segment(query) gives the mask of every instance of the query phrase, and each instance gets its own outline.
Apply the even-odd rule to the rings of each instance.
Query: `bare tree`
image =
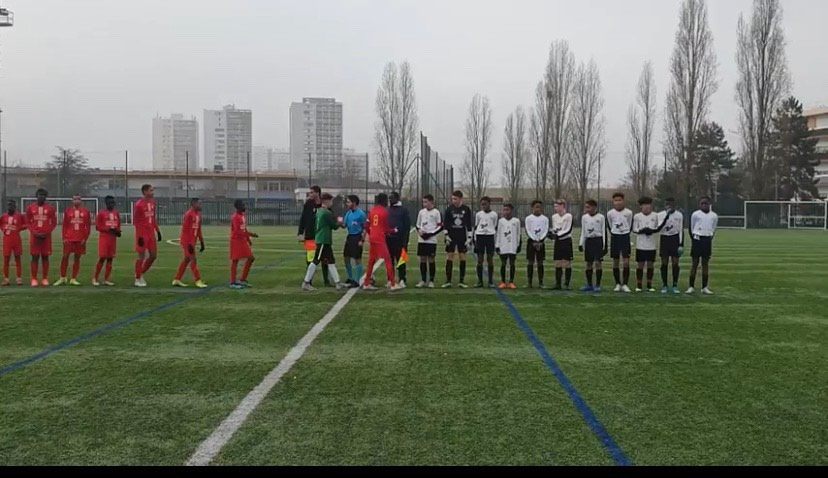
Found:
[[[530,117],[530,143],[534,156],[534,169],[533,173],[534,179],[535,198],[548,202],[548,196],[549,174],[551,169],[550,140],[548,123],[549,115],[547,111],[547,96],[544,82],[539,82],[536,88],[536,103]]]
[[[711,97],[718,88],[717,77],[717,64],[712,35],[709,27],[706,0],[683,0],[679,17],[679,24],[670,65],[671,78],[666,103],[665,126],[665,148],[671,163],[675,165],[682,175],[685,208],[689,206],[695,148],[694,141],[701,124],[705,122],[709,109]]]
[[[648,194],[651,184],[650,168],[651,146],[656,114],[656,89],[654,81],[652,63],[648,61],[644,65],[638,84],[635,104],[631,105],[628,111],[628,126],[626,152],[626,161],[628,166],[632,189],[636,192],[638,198]]]
[[[583,64],[578,68],[572,94],[572,108],[568,126],[569,168],[575,183],[580,205],[586,201],[588,187],[597,176],[599,162],[602,155],[605,142],[604,133],[604,126],[605,122],[603,114],[604,100],[602,96],[602,88],[599,71],[596,63],[592,60],[587,64]]]
[[[392,61],[386,65],[376,99],[375,107],[378,118],[375,128],[375,138],[378,165],[377,172],[379,179],[396,191],[402,190],[416,160],[416,151],[419,144],[417,134],[419,123],[411,68],[407,60],[398,68]]]
[[[527,172],[529,156],[526,140],[526,116],[522,107],[518,106],[514,112],[507,117],[504,132],[504,141],[502,161],[502,168],[504,184],[508,192],[508,198],[512,201],[517,201],[524,183]]]
[[[469,107],[465,128],[466,140],[466,157],[461,169],[462,178],[468,185],[472,204],[476,203],[485,193],[488,186],[491,171],[487,159],[491,141],[491,132],[492,124],[491,117],[492,113],[488,97],[483,96],[479,94],[475,94]]]
[[[555,197],[562,197],[566,179],[565,163],[567,146],[567,132],[576,68],[574,55],[569,48],[568,42],[562,40],[553,43],[550,49],[549,57],[544,78],[546,94],[547,131],[552,173],[552,186]]]
[[[774,194],[773,174],[774,166],[768,155],[773,113],[790,89],[790,80],[785,51],[786,42],[782,25],[782,10],[778,0],[754,0],[752,17],[747,23],[741,14],[738,24],[738,43],[736,59],[739,75],[735,95],[740,111],[739,129],[742,141],[743,155],[750,182],[750,194],[752,199],[770,199]]]

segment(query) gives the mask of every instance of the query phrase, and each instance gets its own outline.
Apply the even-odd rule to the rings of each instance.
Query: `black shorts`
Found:
[[[528,239],[526,247],[526,258],[528,262],[533,263],[537,263],[545,261],[545,241],[539,242],[540,246],[538,250],[535,247],[535,243],[532,239]]]
[[[680,243],[680,236],[676,235],[668,236],[662,235],[660,238],[660,257],[664,258],[668,258],[679,257],[678,250]]]
[[[646,250],[636,249],[636,262],[640,263],[644,262],[648,262],[652,263],[655,262],[656,256],[656,250]]]
[[[324,261],[328,264],[335,264],[335,259],[332,247],[332,245],[328,244],[317,244],[315,253],[313,263],[317,265]]]
[[[388,248],[389,254],[395,264],[396,264],[401,256],[403,246],[402,240],[398,239],[391,238],[387,238],[386,243]]]
[[[703,236],[698,239],[693,238],[692,242],[691,257],[694,258],[709,259],[712,255],[712,237],[708,236]]]
[[[561,240],[556,240],[554,246],[553,257],[555,261],[573,261],[573,243],[572,238],[568,238]]]
[[[495,235],[480,235],[476,237],[475,244],[474,252],[477,254],[485,254],[488,256],[493,256],[495,251]]]
[[[359,244],[362,240],[362,235],[349,235],[347,236],[344,248],[344,252],[343,254],[345,258],[354,259],[361,259],[363,254],[363,246]]]
[[[629,234],[623,235],[619,235],[611,234],[610,254],[612,259],[627,258],[631,257],[631,242]]]
[[[602,262],[604,254],[604,239],[601,237],[595,237],[593,238],[586,238],[584,246],[584,258],[586,263]]]
[[[436,243],[425,243],[421,242],[418,243],[417,256],[420,257],[428,257],[432,258],[436,257],[437,245]]]
[[[450,243],[446,244],[446,253],[459,253],[464,254],[468,252],[467,239],[465,234],[465,230],[461,233],[449,233]]]

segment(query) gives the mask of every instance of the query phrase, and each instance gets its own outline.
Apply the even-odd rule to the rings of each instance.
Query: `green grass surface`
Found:
[[[85,257],[81,288],[0,289],[0,369],[97,329],[129,318],[136,319],[0,376],[0,464],[183,464],[195,449],[342,295],[330,289],[300,293],[305,256],[292,228],[260,229],[251,281],[256,288],[240,291],[228,290],[227,228],[205,229],[208,249],[199,259],[205,281],[215,287],[203,292],[169,288],[181,254],[178,245],[162,243],[159,260],[147,276],[148,289],[132,289],[132,239],[122,238],[115,268],[116,289],[96,289],[89,285],[94,257]],[[828,464],[828,252],[825,233],[788,231],[722,231],[716,238],[711,278],[716,297],[602,293],[596,296],[521,289],[505,294],[624,453],[636,464]],[[398,293],[358,293],[254,412],[214,461],[218,464],[614,464],[610,456],[494,290],[408,290]],[[576,263],[572,285],[583,284],[583,265]],[[520,258],[518,286],[525,284],[525,268]],[[420,275],[415,263],[409,272],[412,285]],[[684,259],[681,286],[687,287],[687,263]],[[438,283],[444,277],[442,259],[438,259]],[[472,258],[467,282],[475,282]],[[341,250],[343,236],[336,236],[335,250]],[[168,228],[165,237],[177,236],[176,228]],[[547,264],[547,284],[555,271]]]

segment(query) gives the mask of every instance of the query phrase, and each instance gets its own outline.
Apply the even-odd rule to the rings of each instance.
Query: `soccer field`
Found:
[[[226,465],[281,464],[467,464],[598,465],[828,464],[828,236],[823,232],[775,231],[722,231],[717,235],[711,269],[713,297],[602,293],[598,295],[521,289],[514,291],[439,289],[355,294],[250,415],[210,463]],[[181,256],[179,245],[162,243],[146,289],[132,289],[132,237],[123,237],[115,264],[115,289],[92,288],[93,256],[84,258],[81,287],[35,289],[15,287],[0,289],[0,465],[84,464],[183,465],[233,410],[344,295],[332,289],[300,292],[305,256],[292,228],[251,228],[262,236],[253,245],[257,260],[250,277],[252,290],[228,289],[228,228],[204,228],[208,250],[199,259],[205,281],[213,287],[202,291],[169,287]],[[572,285],[583,285],[583,264],[576,261]],[[681,288],[687,287],[689,257],[683,258]],[[523,256],[518,263],[518,287],[526,283]],[[412,285],[420,277],[416,263],[408,271]],[[164,228],[165,239],[178,236],[178,228]],[[59,257],[52,257],[52,280],[56,279]],[[438,258],[438,285],[442,282],[444,261]],[[335,236],[335,250],[341,251],[344,235]],[[466,282],[475,282],[472,258]],[[605,271],[604,285],[612,283],[612,271]],[[547,284],[555,269],[547,264]]]

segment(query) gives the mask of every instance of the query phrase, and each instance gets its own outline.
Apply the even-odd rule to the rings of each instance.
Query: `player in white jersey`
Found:
[[[437,248],[437,237],[442,229],[442,218],[439,210],[434,207],[434,197],[430,194],[426,194],[422,200],[423,207],[418,215],[415,227],[419,237],[417,254],[419,259],[421,276],[421,280],[416,287],[421,288],[425,287],[434,288],[434,280],[436,273],[436,265],[435,261]]]
[[[706,295],[713,295],[713,293],[709,288],[709,262],[712,255],[712,242],[717,227],[718,217],[716,213],[711,211],[710,197],[702,197],[699,203],[699,209],[692,214],[689,227],[692,240],[691,254],[692,264],[690,274],[689,287],[686,293],[692,295],[695,291],[695,280],[699,262],[702,264],[702,293]]]
[[[516,289],[515,281],[516,267],[516,256],[521,252],[522,244],[521,236],[522,238],[520,219],[513,217],[513,207],[510,203],[503,206],[503,217],[500,218],[498,223],[495,247],[497,253],[500,257],[501,261],[501,281],[498,287],[500,289]],[[506,272],[507,262],[509,265],[509,275],[507,279]]]
[[[677,294],[681,293],[678,287],[680,268],[680,258],[683,253],[684,236],[683,215],[680,211],[676,210],[674,198],[670,197],[665,200],[665,211],[659,213],[660,223],[659,227],[656,232],[660,232],[661,275],[662,285],[661,294],[668,294],[671,290],[668,286],[668,274],[669,264],[672,263],[672,293]]]
[[[653,202],[652,198],[644,196],[639,199],[638,203],[642,211],[634,215],[633,221],[632,232],[637,234],[636,249],[636,256],[637,268],[636,273],[637,283],[636,292],[642,292],[644,272],[646,268],[647,292],[656,292],[653,287],[654,269],[657,247],[657,230],[660,222],[658,215],[653,212]]]
[[[555,285],[552,290],[570,290],[571,277],[572,273],[573,247],[572,238],[573,220],[572,215],[567,212],[566,201],[562,199],[557,199],[554,206],[556,212],[551,219],[551,226],[549,234],[550,239],[554,240],[554,250],[553,254],[555,262]],[[565,281],[562,287],[562,279],[565,271]]]
[[[598,212],[598,203],[591,199],[585,202],[585,212],[581,221],[581,232],[579,246],[579,251],[584,253],[586,267],[585,272],[587,285],[580,290],[588,293],[601,291],[602,270],[602,261],[607,252],[607,223],[605,217]],[[593,272],[596,280],[593,286]]]
[[[613,260],[613,275],[615,282],[614,292],[618,292],[622,291],[627,293],[631,292],[629,286],[631,246],[630,235],[632,225],[633,213],[625,207],[625,197],[623,193],[617,192],[613,195],[613,209],[608,212],[606,218],[610,231],[610,255]],[[623,266],[623,277],[621,274],[621,266]]]
[[[497,213],[491,210],[491,202],[490,198],[484,196],[480,201],[481,210],[477,212],[475,217],[474,240],[474,248],[477,259],[477,264],[476,268],[478,281],[475,288],[484,288],[483,279],[483,266],[484,256],[487,263],[488,281],[488,287],[494,288],[493,278],[494,272],[495,236],[499,218]]]
[[[532,288],[535,265],[537,265],[539,287],[543,289],[545,250],[545,241],[547,237],[549,229],[549,220],[543,213],[543,203],[539,200],[532,201],[532,214],[525,219],[525,228],[528,236],[527,245],[527,267],[528,287]]]

